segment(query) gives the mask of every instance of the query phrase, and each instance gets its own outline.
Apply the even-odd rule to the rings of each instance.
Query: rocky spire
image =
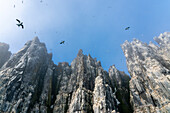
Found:
[[[126,57],[126,60],[129,72],[132,77],[130,81],[130,91],[131,103],[133,106],[134,112],[146,112],[151,113],[170,112],[170,89],[169,91],[170,85],[169,77],[170,75],[170,33],[166,32],[155,38],[154,38],[157,43],[158,41],[159,46],[157,46],[152,43],[148,45],[137,40],[135,40],[131,42],[125,41],[125,42],[122,46],[122,48]]]
[[[82,55],[83,57],[83,50],[81,48],[78,52],[77,56],[81,57]]]
[[[62,62],[57,65],[54,64],[52,60],[52,54],[48,54],[45,44],[40,42],[36,36],[32,41],[28,41],[23,48],[11,57],[4,65],[0,73],[0,112],[8,112],[6,113],[15,112],[13,113],[20,112],[26,113],[27,112],[31,113],[35,112],[50,113],[74,113],[78,112],[95,113],[109,113],[124,112],[129,113],[131,112],[124,103],[125,99],[123,93],[128,95],[128,88],[124,87],[129,84],[124,84],[124,77],[114,66],[114,70],[118,71],[109,72],[109,73],[105,71],[102,67],[100,62],[93,58],[89,55],[84,55],[82,50],[79,50],[77,57],[72,61],[71,65],[66,62]],[[118,81],[117,76],[121,82],[121,84],[117,85]],[[121,94],[122,98],[117,97]],[[126,80],[129,81],[129,78]]]

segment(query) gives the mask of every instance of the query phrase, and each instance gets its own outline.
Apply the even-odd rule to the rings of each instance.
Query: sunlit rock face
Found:
[[[0,41],[0,68],[3,66],[6,61],[10,58],[11,54],[11,52],[7,50],[9,50],[9,45],[4,43],[1,43]]]
[[[44,43],[41,43],[38,38],[35,38],[31,41],[27,42],[23,48],[17,53],[12,56],[4,65],[1,69],[0,74],[0,112],[4,113],[40,113],[38,112],[45,113],[114,113],[118,112],[123,113],[131,113],[132,111],[129,102],[129,97],[130,97],[128,84],[130,79],[126,74],[116,69],[115,66],[111,66],[108,73],[103,69],[100,62],[93,58],[89,55],[84,55],[82,50],[79,50],[77,56],[70,65],[66,62],[59,63],[58,65],[55,65],[52,60],[52,54],[48,54]]]
[[[166,32],[157,37],[153,39],[160,45],[156,45],[150,42],[149,44],[143,43],[138,40],[135,39],[131,42],[125,41],[125,42],[122,46],[122,48],[126,57],[127,64],[128,70],[130,74],[132,77],[130,81],[130,101],[133,106],[134,112],[137,113],[169,113],[170,111],[170,33]]]

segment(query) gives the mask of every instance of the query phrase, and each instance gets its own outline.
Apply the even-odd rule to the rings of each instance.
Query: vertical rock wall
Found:
[[[144,113],[169,113],[170,111],[170,33],[166,32],[157,37],[153,39],[160,45],[156,45],[150,42],[149,44],[143,43],[140,41],[135,39],[131,42],[125,41],[125,42],[122,46],[122,48],[124,52],[126,58],[128,70],[130,74],[132,77],[130,81],[130,101],[133,106],[134,112],[137,113],[141,112]]]
[[[127,107],[131,106],[125,101],[128,101],[129,90],[128,87],[128,83],[130,79],[127,75],[119,71],[113,66],[110,68],[109,73],[104,70],[103,69],[100,62],[93,58],[89,55],[84,55],[82,50],[79,50],[77,56],[70,65],[66,62],[59,63],[58,65],[55,65],[52,60],[52,54],[48,54],[44,43],[41,43],[37,37],[31,41],[27,42],[23,48],[19,52],[15,54],[5,63],[1,69],[0,74],[0,112],[5,113],[57,113],[114,113],[119,112],[124,113],[133,112]]]

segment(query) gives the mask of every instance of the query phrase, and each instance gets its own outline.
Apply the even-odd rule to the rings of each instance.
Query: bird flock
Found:
[[[22,22],[18,19],[15,20],[19,23],[15,25],[17,25],[17,26],[22,28],[23,30],[24,28],[23,22]],[[130,28],[131,27],[126,27],[125,30],[129,30]],[[61,41],[60,44],[64,44],[65,42],[66,41]],[[40,0],[40,4],[41,3],[44,1]],[[108,8],[113,8],[110,6],[108,6]],[[22,4],[23,4],[23,0],[22,0]],[[14,7],[15,9],[15,4]],[[94,16],[93,15],[93,17],[94,17]],[[36,35],[36,32],[35,33]]]

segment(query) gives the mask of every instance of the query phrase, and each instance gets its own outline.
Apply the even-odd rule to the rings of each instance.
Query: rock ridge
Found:
[[[131,113],[132,111],[131,107],[128,101],[129,99],[129,76],[122,72],[117,70],[115,67],[111,67],[109,72],[105,71],[102,67],[100,62],[93,58],[89,55],[84,55],[82,50],[79,50],[77,56],[70,65],[66,62],[62,62],[57,65],[53,63],[52,58],[52,54],[48,54],[45,44],[39,41],[38,37],[35,37],[32,41],[28,41],[23,48],[11,57],[3,66],[0,71],[0,112],[11,113],[51,113],[114,113],[118,112],[123,113]]]

